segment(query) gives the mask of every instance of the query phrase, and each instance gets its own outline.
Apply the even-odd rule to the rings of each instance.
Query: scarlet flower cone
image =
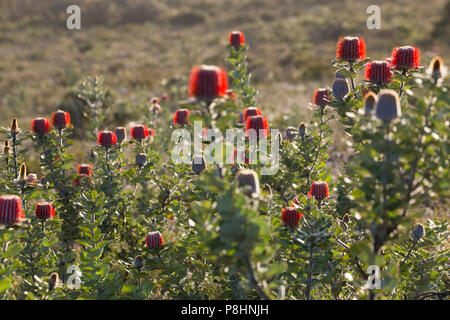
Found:
[[[295,209],[295,207],[286,207],[288,208],[283,208],[281,212],[281,219],[284,224],[289,226],[293,228],[297,227],[301,218],[304,215]]]
[[[149,136],[149,132],[148,128],[144,125],[139,125],[131,128],[131,137],[136,140],[141,140],[146,138]]]
[[[44,118],[35,118],[37,119],[33,119],[32,122],[31,128],[33,133],[39,136],[42,136],[46,134],[50,131],[50,123],[48,119]]]
[[[187,109],[180,109],[175,112],[174,117],[173,123],[175,124],[179,124],[184,125],[189,123],[189,119],[190,111]]]
[[[114,132],[105,130],[107,131],[100,131],[98,134],[98,138],[97,140],[98,144],[99,144],[104,147],[110,147],[116,144],[117,142],[117,138]]]
[[[313,98],[313,104],[314,104],[321,107],[325,107],[328,103],[329,98],[328,89],[324,88],[320,88],[315,90]]]
[[[24,213],[22,209],[22,201],[20,197],[13,195],[4,195],[0,197],[0,223],[7,224],[17,222],[22,222],[25,217]]]
[[[248,117],[254,116],[261,115],[261,110],[258,108],[254,107],[250,107],[245,109],[244,110],[243,117],[243,121],[246,122]]]
[[[90,164],[79,164],[77,167],[77,174],[83,174],[89,177],[92,175],[93,171],[92,165]]]
[[[420,63],[420,51],[418,48],[410,46],[403,46],[401,47],[397,47],[393,49],[392,53],[391,64],[393,68],[400,69],[410,69],[417,68]]]
[[[57,112],[52,113],[52,123],[55,128],[61,130],[69,126],[70,126],[70,115],[69,113],[62,110],[55,111]]]
[[[36,204],[35,214],[37,218],[44,220],[53,218],[55,214],[55,211],[52,204],[48,202],[41,202]]]
[[[165,244],[164,240],[160,232],[158,231],[154,232],[150,232],[147,234],[146,241],[146,246],[150,248],[157,248],[164,244]]]
[[[386,61],[372,61],[366,65],[365,74],[365,80],[367,80],[373,83],[387,83],[391,81],[392,73],[391,75],[390,64]]]
[[[320,201],[329,197],[329,188],[327,183],[322,181],[317,181],[312,183],[310,191],[308,192],[308,196],[311,197],[311,196],[315,198],[316,200]]]
[[[249,130],[251,129],[255,130],[258,137],[259,137],[259,130],[263,130],[263,136],[266,137],[268,136],[269,126],[268,122],[266,118],[260,115],[256,116],[252,116],[248,118],[247,118],[246,122],[245,131],[247,137],[249,134]]]
[[[244,35],[242,32],[238,31],[233,31],[229,33],[229,44],[236,48],[239,48],[243,43],[244,45]]]
[[[193,68],[190,75],[189,92],[189,96],[199,99],[212,100],[218,97],[222,97],[226,95],[228,87],[227,75],[225,71],[220,68],[216,66],[206,65],[201,65],[203,66]]]
[[[366,56],[366,47],[364,39],[359,37],[355,37],[345,36],[347,37],[340,38],[337,45],[336,57],[337,59],[352,62],[359,59],[364,59]]]

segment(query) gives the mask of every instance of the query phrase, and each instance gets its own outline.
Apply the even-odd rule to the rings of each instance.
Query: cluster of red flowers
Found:
[[[52,124],[56,129],[61,130],[66,128],[70,126],[70,113],[60,110],[52,113]],[[36,118],[32,120],[31,129],[33,133],[39,136],[43,136],[50,132],[50,121],[46,118]]]
[[[20,222],[23,222],[25,218],[25,214],[22,208],[22,200],[19,196],[13,195],[4,195],[0,197],[0,224],[8,224]],[[53,218],[55,215],[55,211],[51,202],[40,202],[36,204],[35,214],[38,219],[45,220]]]

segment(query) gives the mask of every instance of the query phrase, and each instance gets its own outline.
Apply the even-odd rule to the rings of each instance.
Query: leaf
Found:
[[[9,258],[16,255],[23,250],[23,245],[19,243],[17,244],[15,244],[9,247],[5,253],[2,254],[3,258]]]
[[[12,286],[12,282],[11,282],[10,278],[3,278],[5,279],[0,280],[0,293],[2,293],[8,289]]]

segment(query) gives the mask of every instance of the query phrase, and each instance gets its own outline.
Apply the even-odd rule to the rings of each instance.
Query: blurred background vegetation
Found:
[[[139,119],[139,112],[152,96],[169,93],[170,108],[175,111],[178,99],[186,97],[188,73],[193,65],[204,63],[227,66],[225,62],[228,31],[242,30],[250,47],[249,58],[254,85],[260,90],[259,105],[274,125],[295,125],[308,118],[307,103],[311,101],[313,89],[330,85],[334,75],[331,60],[335,57],[336,40],[343,35],[360,35],[366,38],[368,56],[378,59],[388,58],[393,46],[413,44],[420,47],[422,54],[422,64],[427,65],[432,56],[439,54],[449,63],[449,32],[450,0],[413,1],[409,0],[380,1],[318,0],[127,0],[0,0],[0,126],[8,127],[12,116],[18,117],[22,127],[28,129],[32,117],[47,116],[60,107],[71,112],[74,123],[81,122],[76,99],[71,90],[83,76],[95,74],[103,76],[108,87],[112,89],[110,124],[120,124]],[[72,3],[81,7],[81,30],[67,30],[66,25],[66,9]],[[381,6],[381,30],[370,30],[366,28],[367,7],[374,4]]]

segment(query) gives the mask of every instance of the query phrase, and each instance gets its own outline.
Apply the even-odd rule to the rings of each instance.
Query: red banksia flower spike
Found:
[[[47,134],[50,130],[50,123],[48,119],[44,118],[35,118],[37,119],[33,119],[32,122],[31,128],[33,133],[39,136],[42,136]]]
[[[119,143],[123,143],[121,142],[126,141],[127,137],[127,132],[125,128],[123,127],[117,127],[114,132],[116,136],[118,144]]]
[[[150,135],[149,132],[148,128],[144,125],[139,125],[131,128],[130,133],[131,133],[131,137],[136,140],[141,140],[146,138]]]
[[[52,113],[52,126],[59,130],[65,129],[66,127],[70,126],[70,115],[69,113],[62,110],[55,111],[57,112]]]
[[[36,204],[35,214],[38,219],[45,220],[53,218],[55,214],[55,211],[52,204],[48,202],[41,202]]]
[[[417,68],[420,64],[420,51],[418,48],[410,46],[404,46],[400,47],[397,47],[393,49],[391,57],[391,64],[393,68],[404,70]]]
[[[25,217],[24,213],[22,209],[22,201],[20,197],[13,195],[4,195],[0,197],[0,223],[4,224],[8,224],[18,222],[22,222]]]
[[[396,118],[401,116],[401,108],[399,95],[396,91],[388,89],[380,90],[380,93],[376,107],[376,117],[383,121],[383,122],[388,123],[392,120]]]
[[[369,92],[365,94],[363,101],[364,110],[364,114],[367,115],[371,114],[375,108],[376,105],[378,100],[378,96],[374,93],[373,92]]]
[[[312,182],[310,191],[308,192],[308,196],[310,197],[314,197],[317,201],[321,201],[329,197],[329,188],[327,183],[323,181],[315,181],[317,182]]]
[[[266,137],[268,136],[269,126],[268,122],[266,118],[260,115],[256,116],[252,116],[247,118],[246,122],[245,131],[247,137],[249,134],[249,130],[251,129],[255,130],[257,136],[259,137],[259,130],[263,130],[263,136]]]
[[[359,37],[353,37],[347,36],[339,39],[337,46],[336,57],[338,60],[342,60],[352,62],[356,60],[363,59],[366,57],[366,47],[364,39]]]
[[[261,115],[261,110],[259,108],[253,107],[249,107],[245,109],[244,110],[243,117],[243,121],[246,122],[248,117],[254,116]]]
[[[365,80],[369,81],[376,84],[381,84],[390,82],[391,80],[392,75],[389,62],[383,61],[372,61],[366,65],[365,74]]]
[[[110,147],[116,144],[117,142],[117,138],[114,132],[105,130],[107,131],[100,131],[98,134],[98,138],[97,140],[98,144],[104,147]]]
[[[228,40],[229,44],[235,48],[239,48],[240,46],[244,44],[245,40],[244,39],[244,35],[242,32],[238,31],[233,31],[229,33],[229,38]]]
[[[328,103],[329,98],[328,89],[324,88],[320,88],[315,90],[313,98],[313,104],[314,104],[321,107],[325,107]]]
[[[146,237],[146,245],[148,248],[152,248],[154,249],[158,248],[162,245],[165,244],[164,240],[160,232],[158,231],[154,232],[149,232]]]
[[[190,111],[187,109],[180,109],[175,112],[174,117],[173,123],[176,124],[184,125],[189,124],[189,119]]]
[[[205,100],[210,101],[218,97],[222,97],[227,94],[228,84],[227,75],[225,71],[219,67],[215,66],[207,65],[201,65],[203,66],[193,68],[190,75],[189,90],[189,96]]]
[[[300,219],[303,216],[302,213],[298,212],[295,207],[286,207],[288,208],[283,208],[281,212],[281,219],[284,224],[292,228],[298,227]]]
[[[93,168],[91,164],[79,164],[77,167],[77,174],[83,174],[89,177],[91,176],[93,172]]]

